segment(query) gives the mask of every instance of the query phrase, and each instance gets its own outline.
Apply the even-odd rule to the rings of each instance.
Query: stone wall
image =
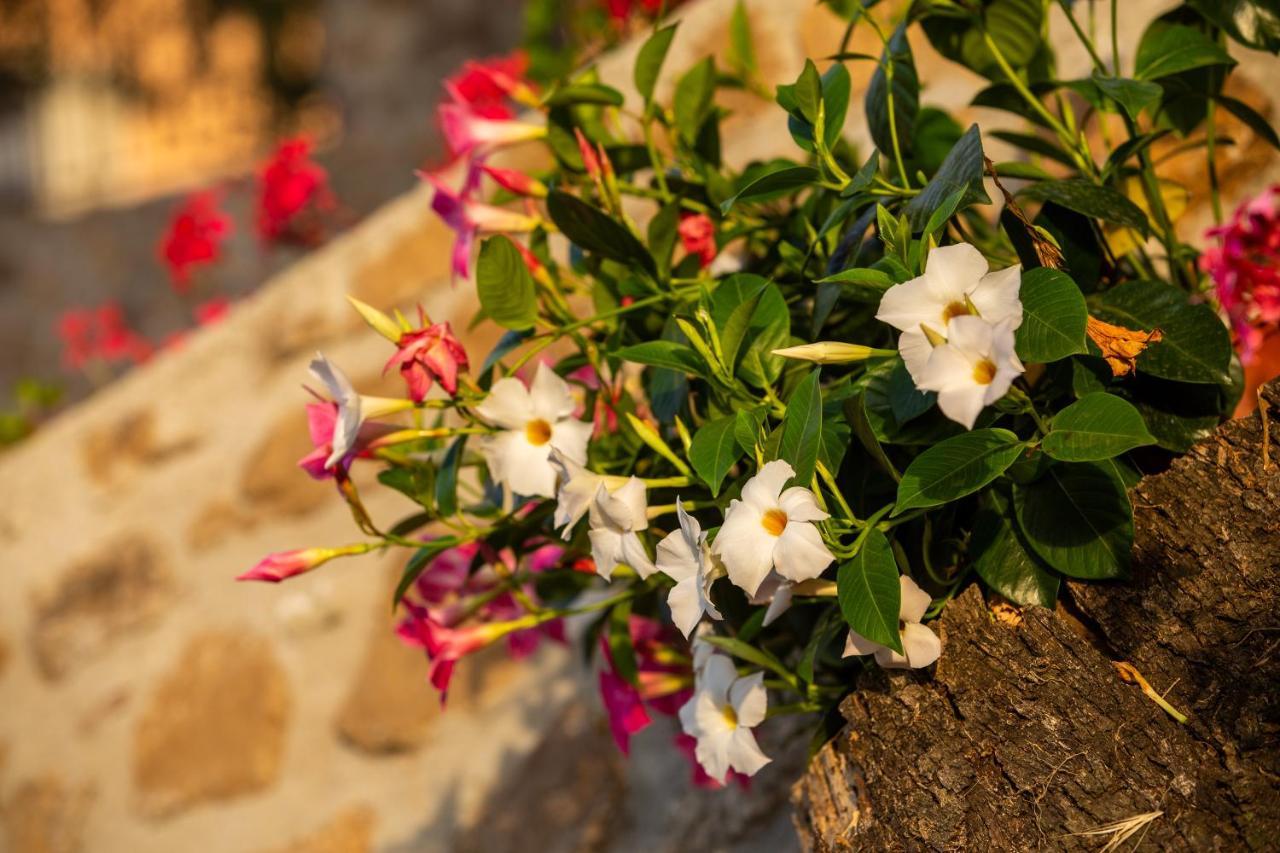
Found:
[[[362,390],[377,392],[388,346],[361,326],[342,298],[348,292],[385,309],[421,301],[433,317],[464,321],[474,304],[469,287],[448,283],[449,236],[429,214],[427,195],[416,190],[389,204],[351,232],[288,269],[218,324],[64,414],[0,464],[6,495],[0,519],[0,849],[16,851],[348,851],[690,849],[786,850],[793,846],[785,803],[786,787],[802,767],[806,733],[783,722],[766,725],[765,742],[781,759],[758,778],[750,795],[692,794],[681,759],[665,749],[672,730],[656,727],[637,742],[638,760],[622,765],[603,727],[590,682],[569,652],[552,650],[516,666],[495,655],[464,663],[447,713],[440,713],[419,655],[401,647],[390,633],[389,589],[400,561],[376,556],[347,561],[278,587],[232,583],[231,578],[269,551],[359,538],[330,485],[311,482],[292,463],[308,449],[303,411],[306,361],[317,347],[350,369]],[[754,0],[748,3],[764,76],[772,83],[792,79],[805,58],[834,53],[842,28],[809,0]],[[792,152],[783,119],[770,104],[741,95],[723,130],[731,163]],[[668,62],[673,70],[724,47],[731,0],[706,0],[690,7]],[[926,104],[962,106],[981,82],[934,58],[923,43],[916,45]],[[1251,189],[1278,168],[1243,132],[1223,161],[1229,197]],[[1246,93],[1268,111],[1264,57],[1248,56]],[[604,62],[604,78],[618,85],[629,80],[633,45]],[[385,519],[406,507],[397,495],[365,489],[372,512]],[[1127,32],[1159,3],[1125,4]],[[466,341],[477,361],[493,340],[482,333]],[[1083,56],[1064,46],[1063,66],[1084,71]],[[1009,118],[967,109],[961,113],[986,125]],[[1188,227],[1200,227],[1206,204],[1188,214]],[[854,63],[855,81],[865,85],[869,64]],[[866,141],[856,118],[847,128],[851,139]]]

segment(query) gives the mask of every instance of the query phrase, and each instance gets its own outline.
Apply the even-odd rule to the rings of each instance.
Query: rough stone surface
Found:
[[[312,447],[307,430],[306,413],[298,407],[283,414],[259,439],[255,450],[247,459],[243,469],[240,484],[240,493],[257,516],[293,516],[304,515],[335,498],[331,484],[312,480],[298,469],[297,461],[311,451]]]
[[[88,811],[94,799],[93,791],[87,787],[72,788],[57,776],[49,775],[24,781],[5,799],[0,814],[7,846],[3,848],[14,853],[77,853],[85,848],[85,823]]]
[[[81,448],[83,461],[91,479],[100,486],[109,487],[130,468],[160,465],[197,447],[198,439],[193,435],[165,439],[159,436],[155,413],[147,409],[127,413],[114,421],[102,426],[95,426],[86,434]]]
[[[167,676],[159,683],[136,722],[133,761],[133,778],[140,810],[151,817],[172,814],[200,802],[246,794],[263,789],[278,778],[284,747],[284,733],[290,710],[289,689],[276,658],[265,640],[238,633],[208,633],[190,640]]]
[[[321,827],[301,838],[284,846],[272,849],[269,853],[367,853],[372,850],[372,834],[376,818],[373,809],[365,804],[346,810]]]
[[[63,573],[52,588],[39,591],[34,595],[34,620],[31,636],[32,651],[39,670],[48,679],[58,679],[77,667],[107,652],[121,635],[141,630],[159,620],[175,592],[172,574],[155,545],[138,534],[108,542]]]

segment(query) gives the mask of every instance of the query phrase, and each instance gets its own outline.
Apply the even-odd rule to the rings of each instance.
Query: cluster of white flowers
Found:
[[[761,671],[740,678],[730,659],[706,643],[695,641],[694,659],[695,691],[693,697],[678,711],[683,732],[696,739],[695,758],[709,776],[723,784],[731,770],[750,777],[771,761],[759,748],[752,729],[764,721],[767,710],[767,693]]]
[[[882,297],[876,317],[902,331],[898,347],[910,375],[918,389],[937,392],[939,409],[949,418],[971,429],[982,409],[1001,398],[1024,369],[1014,350],[1015,332],[1022,322],[1023,312],[1019,295],[1021,278],[1019,265],[989,273],[987,261],[973,245],[964,243],[935,248],[928,256],[925,274],[889,288]]]

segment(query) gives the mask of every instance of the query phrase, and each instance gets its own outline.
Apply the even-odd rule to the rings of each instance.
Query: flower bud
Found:
[[[336,548],[315,548],[297,549],[269,554],[251,569],[237,576],[236,580],[257,580],[275,583],[312,570],[337,557],[366,553],[373,547],[364,543]]]
[[[809,361],[820,364],[835,364],[861,361],[875,357],[885,357],[893,355],[892,351],[853,344],[837,342],[819,342],[774,350],[772,354],[782,357]]]
[[[401,335],[401,330],[397,323],[389,316],[377,309],[348,294],[347,299],[360,315],[365,322],[375,331],[394,343],[398,341]]]

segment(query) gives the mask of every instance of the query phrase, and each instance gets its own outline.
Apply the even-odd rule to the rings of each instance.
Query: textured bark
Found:
[[[1141,836],[1148,850],[1280,850],[1280,459],[1280,382],[1263,391],[1270,414],[1270,466],[1264,471],[1262,422],[1258,415],[1226,424],[1165,472],[1142,480],[1132,491],[1135,514],[1134,578],[1128,584],[1068,584],[1065,605],[1056,612],[1029,608],[1018,626],[993,618],[978,589],[972,587],[949,606],[939,623],[945,651],[933,674],[869,672],[841,708],[849,724],[817,757],[792,793],[801,842],[812,850],[951,850],[1099,849],[1115,835],[1080,835],[1123,820],[1160,811],[1133,834],[1125,849]],[[1121,680],[1112,661],[1128,661],[1190,721],[1180,725],[1135,686]]]

